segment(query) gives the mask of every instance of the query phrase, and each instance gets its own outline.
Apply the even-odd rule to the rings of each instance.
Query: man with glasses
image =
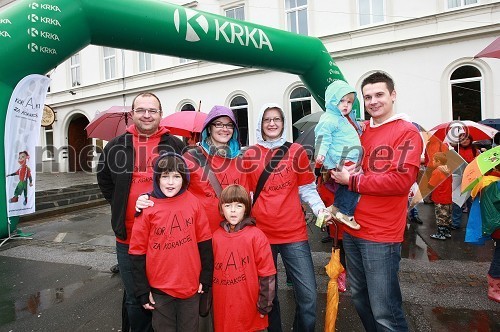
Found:
[[[155,158],[163,152],[174,152],[181,155],[185,144],[181,140],[169,134],[167,129],[159,126],[162,115],[161,102],[157,96],[149,92],[144,92],[135,97],[132,103],[131,117],[133,122],[126,132],[110,141],[105,147],[100,157],[97,174],[98,183],[105,198],[111,205],[111,225],[116,237],[116,250],[120,275],[124,284],[124,305],[127,315],[122,315],[123,323],[123,329],[128,331],[127,324],[130,324],[130,331],[152,331],[151,320],[151,313],[144,309],[135,296],[131,270],[132,266],[131,257],[128,252],[135,211],[135,203],[139,195],[152,190],[153,166]]]

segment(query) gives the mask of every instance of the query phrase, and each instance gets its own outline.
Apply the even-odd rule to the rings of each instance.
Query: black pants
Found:
[[[181,299],[173,297],[167,294],[161,294],[153,293],[153,297],[155,302],[152,318],[152,324],[155,332],[159,332],[164,331],[173,332],[177,331],[182,332],[198,332],[199,318],[199,305],[200,295],[197,293],[191,297],[186,299]]]

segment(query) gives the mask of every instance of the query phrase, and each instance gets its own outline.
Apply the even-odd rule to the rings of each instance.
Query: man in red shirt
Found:
[[[131,331],[152,331],[151,322],[151,313],[144,309],[134,294],[134,283],[132,275],[132,262],[128,252],[135,211],[135,203],[140,194],[151,191],[153,178],[153,164],[156,157],[163,152],[174,152],[181,155],[184,145],[181,140],[169,134],[167,129],[159,126],[162,115],[162,108],[159,98],[151,92],[145,92],[136,96],[132,103],[131,117],[134,124],[128,127],[126,132],[107,143],[100,157],[97,173],[97,180],[104,197],[111,204],[111,224],[116,237],[116,250],[120,276],[123,282],[126,297],[124,305],[127,313]]]
[[[408,194],[412,185],[416,180],[420,163],[420,158],[423,148],[419,132],[405,114],[396,114],[393,107],[396,96],[393,80],[385,73],[375,72],[364,79],[361,85],[365,109],[372,117],[361,138],[364,155],[362,161],[362,173],[346,167],[337,172],[332,172],[332,176],[338,183],[348,185],[350,190],[362,194],[353,217],[362,227],[358,230],[344,228],[343,244],[346,256],[348,281],[351,289],[353,301],[366,331],[409,331],[402,307],[402,299],[398,276],[402,242],[406,223],[407,204]]]

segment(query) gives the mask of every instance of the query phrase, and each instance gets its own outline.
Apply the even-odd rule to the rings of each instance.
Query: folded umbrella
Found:
[[[340,249],[338,245],[338,232],[336,223],[334,220],[333,224],[335,228],[335,232],[333,240],[332,254],[329,263],[325,266],[326,272],[329,277],[327,288],[327,297],[325,313],[325,321],[324,332],[335,332],[336,321],[338,313],[339,294],[338,289],[338,282],[337,280],[340,274],[344,269],[340,261]]]

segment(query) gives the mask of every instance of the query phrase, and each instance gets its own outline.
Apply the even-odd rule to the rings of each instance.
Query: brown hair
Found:
[[[443,152],[438,152],[433,155],[433,160],[440,162],[442,165],[446,165],[447,163],[447,158],[445,153]]]
[[[394,82],[392,78],[385,73],[381,72],[375,72],[367,77],[362,81],[361,88],[362,90],[365,85],[370,84],[381,83],[385,83],[389,92],[392,93],[394,90]]]
[[[222,206],[223,204],[236,202],[244,204],[245,210],[244,216],[245,218],[250,216],[251,208],[251,200],[249,194],[243,186],[234,184],[225,188],[221,193],[219,201],[219,211],[221,215],[223,215]]]
[[[156,166],[154,170],[154,179],[157,184],[159,184],[159,181],[162,174],[172,172],[177,172],[181,175],[182,179],[182,190],[187,189],[189,182],[185,162],[181,159],[182,157],[171,154],[160,155],[158,162],[157,160]]]
[[[140,97],[151,97],[155,98],[158,102],[159,106],[159,110],[162,111],[162,107],[160,99],[154,93],[150,92],[144,92],[140,93],[133,99],[132,104],[132,110],[136,107],[134,107],[136,99]]]

